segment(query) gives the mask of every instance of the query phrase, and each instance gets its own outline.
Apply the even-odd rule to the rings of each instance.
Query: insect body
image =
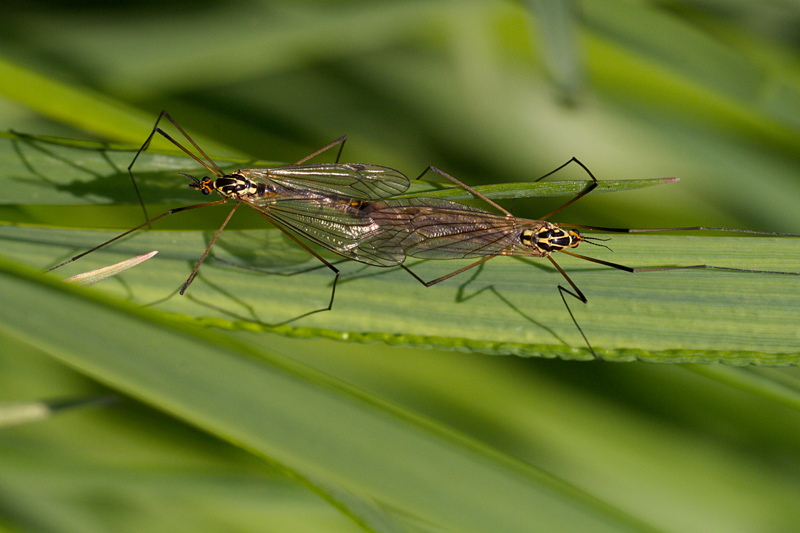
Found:
[[[387,167],[353,163],[325,163],[310,165],[295,165],[286,167],[238,170],[229,174],[219,174],[215,180],[207,177],[200,179],[188,175],[193,181],[189,187],[207,195],[214,191],[231,200],[255,201],[331,197],[361,200],[376,200],[402,194],[409,186],[409,181],[402,173]]]
[[[289,229],[334,252],[341,253],[354,247],[372,223],[368,218],[358,217],[355,206],[404,193],[410,185],[406,175],[388,167],[353,163],[302,164],[309,159],[335,146],[344,144],[346,136],[337,140],[288,167],[244,169],[225,174],[165,111],[161,113],[150,135],[137,153],[129,168],[130,172],[138,157],[149,145],[154,135],[158,133],[174,144],[213,174],[215,178],[199,178],[186,174],[192,181],[189,186],[207,195],[215,192],[223,197],[219,200],[173,209],[162,214],[50,269],[54,269],[76,260],[164,217],[182,211],[230,202],[235,204],[179,292],[184,293],[194,278],[200,266],[239,205],[246,204],[270,221],[334,272],[335,276],[328,309],[332,307],[339,270],[301,242]],[[161,117],[166,117],[203,157],[198,157],[158,127]],[[141,196],[134,180],[134,186],[141,202]]]
[[[371,204],[364,209],[363,214],[371,218],[378,228],[372,235],[366,235],[360,244],[359,251],[366,254],[374,250],[390,251],[399,262],[404,256],[428,259],[458,259],[504,255],[522,255],[534,257],[545,257],[554,252],[576,247],[584,240],[578,231],[564,229],[555,224],[542,220],[531,220],[494,214],[487,211],[452,201],[434,198],[417,197],[405,199],[386,200]]]
[[[378,266],[401,266],[422,284],[429,287],[499,256],[518,256],[547,258],[568,283],[572,290],[558,285],[559,292],[570,315],[590,350],[594,351],[574,317],[564,296],[568,294],[584,303],[588,301],[585,295],[553,258],[553,254],[562,253],[588,261],[632,273],[641,272],[690,269],[710,269],[797,275],[797,272],[772,272],[705,265],[671,266],[639,269],[578,254],[573,251],[581,242],[606,247],[596,242],[603,239],[581,235],[576,228],[590,229],[623,233],[706,230],[739,232],[769,235],[794,236],[798,235],[701,226],[674,228],[637,229],[558,224],[545,220],[589,193],[598,183],[592,174],[579,161],[575,160],[594,179],[590,186],[554,211],[538,220],[518,218],[478,192],[438,169],[430,168],[461,186],[476,196],[498,208],[504,214],[496,214],[474,207],[443,199],[420,197],[388,199],[362,204],[359,215],[370,220],[374,226],[362,226],[363,233],[356,247],[343,254],[357,261]],[[431,281],[424,281],[404,264],[408,257],[423,259],[478,259],[471,264]]]

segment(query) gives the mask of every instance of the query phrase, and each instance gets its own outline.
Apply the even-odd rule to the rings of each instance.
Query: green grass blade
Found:
[[[766,368],[756,368],[738,369],[715,365],[685,365],[688,370],[734,387],[757,394],[776,402],[781,403],[795,409],[800,409],[800,381],[788,374]]]
[[[566,181],[549,181],[521,183],[508,183],[489,185],[475,186],[474,189],[487,197],[495,200],[552,197],[576,195],[593,183],[589,180],[581,181]],[[653,178],[633,180],[606,180],[600,181],[597,187],[593,190],[592,195],[598,193],[627,191],[675,182],[678,178]],[[429,184],[414,182],[411,189],[412,193],[403,196],[424,196],[460,200],[474,199],[474,196],[461,188],[449,186],[444,189],[438,188]]]
[[[99,250],[54,274],[62,276],[118,261],[142,250],[159,249],[158,257],[105,283],[102,290],[172,315],[175,319],[227,328],[277,332],[302,337],[321,336],[365,342],[380,340],[394,344],[429,345],[490,353],[591,358],[558,295],[556,286],[565,282],[553,268],[542,261],[499,258],[447,282],[426,289],[401,269],[382,269],[345,261],[336,265],[342,271],[333,311],[313,314],[295,321],[286,322],[327,305],[333,274],[277,231],[225,231],[215,247],[213,257],[205,264],[185,297],[176,294],[211,236],[200,232],[153,231],[139,234],[118,245]],[[792,326],[800,319],[800,311],[795,298],[800,276],[756,273],[691,270],[631,274],[561,256],[559,262],[586,294],[590,303],[569,302],[574,314],[598,353],[609,359],[672,362],[709,362],[785,364],[798,363],[798,330]],[[775,271],[792,271],[800,248],[800,240],[789,238],[698,237],[629,235],[612,237],[613,252],[598,247],[591,256],[639,267],[704,264]],[[45,269],[112,237],[115,232],[66,230],[4,226],[0,230],[6,256]],[[408,262],[417,273],[430,280],[469,263],[462,261]],[[263,271],[231,267],[231,263]]]
[[[25,204],[30,206],[133,204],[137,201],[127,171],[138,147],[122,147],[103,143],[52,138],[39,138],[27,135],[0,133],[0,183],[10,184],[0,190],[0,204]],[[187,180],[179,172],[208,173],[186,155],[169,155],[177,153],[175,149],[169,152],[151,150],[140,155],[134,167],[134,174],[145,201],[149,203],[198,202],[203,198],[187,188]],[[586,188],[592,182],[588,180],[571,180],[500,184],[475,187],[478,191],[494,199],[507,199],[574,195]],[[457,200],[473,198],[466,191],[449,183],[414,181],[411,189],[412,195],[423,195]],[[654,179],[601,181],[594,193],[632,190],[677,181],[675,177]],[[264,166],[276,166],[275,162],[220,159],[213,158],[226,170]]]
[[[476,531],[498,528],[504,531],[528,531],[533,522],[553,524],[560,530],[583,528],[599,531],[650,531],[649,527],[547,475],[433,422],[427,421],[269,350],[257,349],[202,328],[166,326],[157,313],[80,291],[3,260],[0,269],[7,303],[0,316],[3,331],[102,382],[286,468],[304,483],[373,532],[398,530],[397,515],[449,530]],[[82,335],[63,335],[62,331],[80,331]],[[60,324],[59,328],[42,328],[42,324]]]

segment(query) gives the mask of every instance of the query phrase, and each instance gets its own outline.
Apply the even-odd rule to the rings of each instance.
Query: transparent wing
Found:
[[[371,219],[379,229],[363,237],[359,244],[359,249],[373,249],[396,255],[402,253],[407,256],[428,259],[456,259],[503,255],[535,255],[532,250],[519,245],[519,235],[523,228],[537,222],[497,215],[477,208],[446,200],[420,197],[405,199],[388,200],[373,204],[364,210],[364,215]]]
[[[248,169],[238,171],[254,181],[272,182],[285,189],[318,193],[323,195],[344,197],[348,199],[367,200],[373,201],[387,198],[404,193],[409,188],[409,179],[397,170],[382,166],[348,163],[323,163],[325,164],[302,165],[274,168]]]
[[[249,204],[271,219],[287,228],[329,250],[350,259],[374,266],[397,266],[404,259],[380,250],[361,249],[359,245],[376,227],[371,218],[360,215],[359,207],[331,198],[323,198],[295,200],[278,200],[264,207]]]

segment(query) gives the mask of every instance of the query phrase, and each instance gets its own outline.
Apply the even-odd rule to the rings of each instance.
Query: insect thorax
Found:
[[[235,199],[260,197],[267,195],[267,184],[260,182],[256,182],[248,178],[237,173],[229,174],[213,179],[206,177],[201,180],[196,180],[196,183],[189,184],[191,188],[198,190],[207,195],[214,191],[228,198]]]
[[[233,173],[217,178],[214,182],[214,188],[224,196],[231,198],[254,197],[262,196],[265,194],[266,184],[262,182],[256,182],[238,173]]]
[[[523,230],[520,235],[520,243],[524,246],[532,249],[538,254],[545,255],[568,248],[573,248],[578,246],[582,239],[578,231],[574,230],[565,230],[554,224],[548,222],[538,221],[536,225]]]

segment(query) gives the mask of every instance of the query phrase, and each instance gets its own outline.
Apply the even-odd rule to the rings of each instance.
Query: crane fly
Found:
[[[553,258],[556,252],[631,273],[691,269],[707,269],[796,275],[800,273],[756,270],[700,265],[636,268],[572,252],[582,242],[605,247],[599,238],[583,236],[578,229],[623,233],[708,230],[795,237],[800,235],[703,226],[638,229],[552,223],[547,220],[591,192],[600,183],[587,167],[575,158],[535,181],[542,180],[575,161],[593,180],[585,189],[555,210],[537,220],[519,218],[474,189],[435,167],[429,167],[420,177],[431,171],[436,172],[497,209],[502,215],[449,200],[429,197],[391,198],[407,191],[410,182],[405,175],[389,167],[338,162],[346,137],[342,137],[290,166],[273,168],[243,169],[225,174],[166,112],[162,112],[153,129],[128,168],[129,173],[141,153],[146,150],[155,134],[160,134],[212,173],[216,178],[198,178],[184,173],[191,181],[189,187],[209,196],[213,191],[223,197],[219,200],[172,209],[50,269],[59,268],[171,214],[234,201],[235,205],[213,237],[180,291],[185,292],[219,236],[240,204],[246,203],[335,273],[329,304],[325,310],[332,309],[339,270],[301,242],[293,232],[343,257],[369,265],[381,267],[401,266],[427,288],[499,256],[522,256],[547,258],[571,288],[558,285],[558,290],[571,318],[593,355],[597,356],[567,303],[565,293],[587,304],[585,295]],[[424,259],[477,259],[473,263],[431,281],[425,281],[403,264],[410,257]],[[157,126],[162,117],[166,117],[203,157],[198,157]],[[335,163],[305,164],[311,158],[337,145],[341,146]]]
[[[572,251],[582,242],[609,248],[597,241],[607,240],[582,235],[578,230],[583,229],[622,233],[636,233],[670,231],[694,231],[705,230],[796,237],[800,235],[737,229],[697,226],[689,227],[634,229],[552,223],[546,220],[591,192],[598,184],[597,178],[578,160],[574,158],[538,180],[544,179],[574,161],[583,168],[593,181],[589,186],[554,211],[537,220],[514,217],[511,213],[474,189],[435,167],[428,168],[452,181],[499,210],[503,214],[495,214],[479,208],[444,199],[425,197],[387,199],[361,204],[358,216],[369,218],[374,225],[372,230],[362,234],[356,247],[348,250],[348,257],[360,262],[377,266],[401,266],[426,287],[437,284],[498,256],[546,257],[566,281],[570,288],[558,284],[558,290],[572,320],[595,358],[596,354],[568,305],[565,293],[586,304],[588,299],[552,256],[558,252],[584,260],[631,273],[691,269],[713,269],[730,271],[796,275],[800,273],[743,269],[708,265],[671,266],[651,268],[636,268],[579,254]],[[423,259],[478,259],[473,263],[431,281],[425,281],[404,264],[408,257]]]
[[[183,211],[233,202],[233,207],[213,237],[188,278],[180,289],[180,294],[184,294],[219,236],[241,203],[250,206],[335,273],[329,306],[325,310],[331,309],[339,276],[339,270],[299,240],[289,229],[332,251],[339,253],[355,246],[364,226],[368,224],[367,219],[355,217],[352,206],[387,198],[405,192],[409,186],[409,179],[399,171],[383,166],[338,162],[347,136],[341,137],[290,166],[266,168],[242,169],[225,174],[166,111],[162,111],[147,139],[135,156],[128,169],[146,218],[145,222],[50,269],[59,268],[167,216]],[[156,133],[164,137],[215,176],[199,178],[188,174],[182,174],[190,179],[189,187],[206,195],[216,192],[222,199],[172,209],[152,218],[148,217],[131,169],[141,153],[146,150]],[[203,157],[197,156],[157,126],[162,118],[166,118]],[[308,160],[338,145],[339,149],[335,163],[305,164]]]

